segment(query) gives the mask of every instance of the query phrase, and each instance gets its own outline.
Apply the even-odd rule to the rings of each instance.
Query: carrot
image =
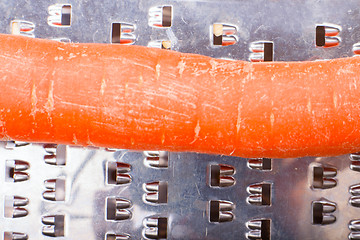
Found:
[[[142,47],[100,44],[66,44],[52,41],[5,35],[0,35],[0,79],[1,83],[0,108],[0,139],[34,142],[44,142],[75,145],[107,147],[140,150],[155,150],[186,151],[247,157],[273,157],[328,156],[360,151],[360,57],[311,62],[284,62],[254,63],[214,59],[210,57]]]

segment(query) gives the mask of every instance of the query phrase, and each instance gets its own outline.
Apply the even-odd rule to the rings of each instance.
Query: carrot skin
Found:
[[[311,62],[287,62],[253,63],[215,59],[203,56],[142,47],[99,44],[66,44],[53,41],[27,38],[0,34],[0,78],[2,93],[0,97],[0,138],[34,142],[48,142],[74,145],[107,147],[140,150],[153,150],[187,151],[248,157],[270,157],[274,158],[312,156],[330,156],[360,151],[360,126],[359,75],[359,57]]]

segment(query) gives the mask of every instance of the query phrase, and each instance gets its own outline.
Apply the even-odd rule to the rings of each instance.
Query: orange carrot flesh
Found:
[[[0,35],[0,79],[2,86],[0,101],[0,138],[33,142],[48,142],[74,145],[107,147],[140,150],[155,150],[186,151],[247,157],[276,157],[327,156],[360,151],[360,73],[360,57],[311,62],[284,62],[254,63],[214,59],[210,57],[142,47],[99,44],[65,44],[52,41]]]

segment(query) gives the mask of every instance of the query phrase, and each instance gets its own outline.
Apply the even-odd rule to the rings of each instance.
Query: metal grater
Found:
[[[0,240],[52,239],[122,240],[129,239],[207,239],[211,240],[234,239],[278,240],[307,239],[360,239],[360,155],[354,154],[328,158],[274,159],[247,159],[191,153],[171,153],[155,151],[137,152],[114,149],[86,148],[49,144],[33,144],[12,141],[0,143],[0,154],[2,161],[0,165],[0,201],[3,205],[0,209]],[[254,61],[297,61],[351,57],[360,53],[360,0],[304,0],[225,0],[105,0],[101,1],[81,0],[20,0],[4,1],[0,3],[0,32],[67,42],[93,42],[119,44],[135,44],[200,54],[221,58]]]

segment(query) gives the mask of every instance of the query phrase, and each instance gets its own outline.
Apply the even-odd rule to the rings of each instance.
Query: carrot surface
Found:
[[[215,59],[204,56],[143,47],[100,44],[66,44],[53,41],[6,35],[0,35],[0,79],[1,83],[0,108],[0,139],[34,142],[43,142],[87,146],[93,146],[140,150],[155,150],[186,151],[247,157],[273,157],[328,156],[360,151],[360,58],[356,57],[314,62],[278,62],[256,63]]]

